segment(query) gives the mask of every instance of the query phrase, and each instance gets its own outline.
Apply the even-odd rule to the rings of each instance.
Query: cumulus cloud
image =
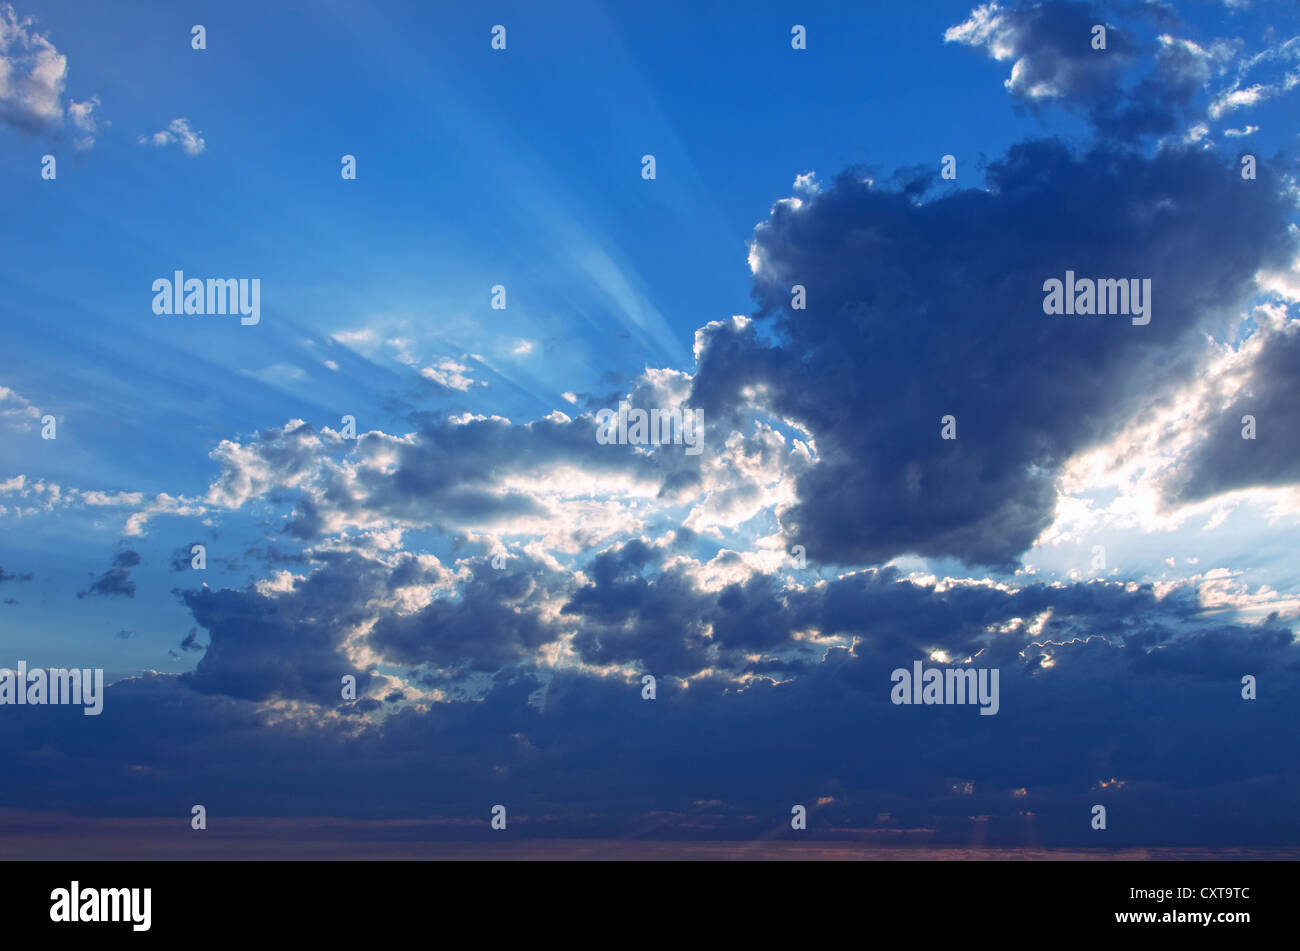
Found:
[[[370,530],[386,527],[500,528],[528,519],[534,528],[555,520],[566,505],[582,505],[602,475],[642,496],[655,494],[670,473],[690,465],[677,446],[677,453],[638,454],[632,446],[598,446],[591,415],[575,420],[548,418],[517,427],[501,417],[467,417],[428,422],[417,432],[402,437],[376,432],[361,434],[354,443],[327,429],[319,433],[299,420],[279,430],[265,431],[247,443],[224,440],[213,453],[223,471],[208,490],[207,502],[233,509],[277,489],[297,493],[296,509],[285,530],[298,539],[312,540],[348,529]]]
[[[692,401],[720,420],[760,394],[773,413],[805,425],[821,459],[799,476],[798,499],[785,520],[791,536],[819,560],[873,563],[908,553],[1010,565],[1051,520],[1055,498],[1051,476],[1067,458],[1106,436],[1164,387],[1182,378],[1203,355],[1205,330],[1234,321],[1255,287],[1256,270],[1292,259],[1295,236],[1287,230],[1289,203],[1278,180],[1244,194],[1229,161],[1203,152],[1168,148],[1151,157],[1102,147],[1077,155],[1055,140],[1023,143],[989,167],[987,189],[947,195],[922,204],[848,174],[798,209],[778,205],[753,236],[759,318],[774,323],[781,345],[762,343],[752,322],[718,323],[702,332]],[[1150,277],[1155,315],[1145,328],[1112,318],[1056,319],[1042,315],[1043,282],[1069,268],[1080,274]],[[958,439],[940,440],[940,419],[949,413],[957,418]],[[791,285],[807,287],[807,310],[791,310]],[[1243,251],[1239,259],[1220,255],[1223,239]]]
[[[417,567],[396,578],[378,566],[341,559],[271,596],[232,592],[199,594],[194,604],[214,627],[213,644],[194,675],[132,677],[108,688],[113,718],[91,740],[61,721],[19,710],[0,721],[0,737],[17,766],[43,762],[6,793],[7,806],[80,809],[87,789],[101,808],[147,815],[196,782],[253,816],[288,802],[298,811],[370,816],[427,813],[428,776],[438,776],[441,814],[453,816],[512,791],[516,815],[551,816],[523,834],[608,833],[652,814],[663,834],[674,838],[759,836],[789,820],[771,811],[770,802],[826,799],[823,830],[914,828],[934,843],[970,841],[972,815],[986,815],[990,843],[1024,844],[1023,809],[1037,812],[1047,842],[1087,844],[1078,819],[1102,782],[1136,820],[1117,833],[1119,843],[1265,844],[1292,840],[1300,831],[1289,794],[1300,752],[1293,730],[1257,735],[1241,729],[1238,671],[1269,671],[1271,701],[1280,712],[1300,701],[1296,645],[1287,627],[1274,619],[1253,627],[1219,622],[1185,595],[1117,584],[1003,586],[910,581],[888,571],[851,574],[824,589],[781,592],[744,586],[706,600],[735,621],[726,637],[762,658],[744,681],[707,673],[688,681],[661,675],[657,702],[641,701],[639,673],[510,664],[468,696],[400,703],[384,717],[360,721],[337,699],[340,673],[356,669],[343,654],[361,603],[398,583],[424,583]],[[888,702],[889,671],[935,649],[1002,669],[1000,715],[982,718],[970,707],[901,709]],[[616,550],[599,584],[625,585],[653,560],[636,547]],[[362,671],[357,681],[373,712],[393,693],[432,693],[416,678],[403,688]],[[669,598],[645,631],[642,650],[652,651],[680,608]],[[791,636],[811,625],[844,639],[791,651]],[[323,770],[363,762],[363,785],[322,781]],[[631,593],[588,608],[607,615],[620,604],[652,609]],[[1209,776],[1188,771],[1209,752],[1221,767]],[[383,797],[355,796],[360,789],[383,789]],[[136,779],[126,763],[146,768]]]
[[[93,112],[100,104],[99,97],[93,96],[88,100],[80,102],[70,101],[67,109],[69,118],[76,129],[83,133],[74,140],[74,145],[79,149],[87,149],[93,146],[96,136],[100,130],[100,123],[94,117]]]
[[[1104,16],[1094,5],[1083,3],[1034,3],[1002,5],[993,1],[975,8],[967,20],[946,30],[944,40],[982,49],[999,62],[1012,62],[1011,74],[1004,84],[1011,94],[1029,101],[1064,98],[1094,100],[1114,94],[1125,66],[1133,54],[1132,44],[1120,30],[1108,29],[1106,51],[1092,49],[1092,26],[1107,24]]]
[[[141,135],[138,139],[138,144],[159,147],[177,144],[186,156],[195,157],[204,151],[206,143],[201,133],[192,129],[187,118],[175,118],[169,123],[167,128],[149,135]]]
[[[1004,86],[1021,105],[1037,111],[1052,103],[1084,113],[1098,134],[1113,142],[1169,135],[1199,119],[1216,121],[1228,113],[1295,87],[1300,75],[1282,72],[1268,82],[1243,85],[1245,74],[1255,67],[1279,66],[1290,56],[1294,40],[1271,47],[1249,58],[1241,55],[1242,40],[1219,38],[1201,42],[1173,33],[1183,26],[1171,9],[1155,4],[1111,8],[1084,2],[993,2],[975,8],[968,19],[947,29],[944,40],[984,50],[991,58],[1013,64]],[[1094,27],[1105,27],[1105,50],[1093,48]]]
[[[100,104],[97,95],[83,101],[65,100],[63,96],[68,76],[67,58],[42,34],[36,31],[33,17],[19,18],[11,4],[0,4],[0,121],[30,132],[57,133],[64,127],[66,117],[80,134],[74,140],[74,146],[84,149],[92,146],[100,125],[93,116],[94,109]]]
[[[1300,320],[1280,320],[1265,323],[1246,349],[1249,359],[1245,377],[1229,402],[1202,419],[1205,434],[1167,477],[1165,491],[1175,502],[1195,501],[1242,488],[1294,485],[1300,483],[1300,395]],[[1252,438],[1242,438],[1247,428],[1247,415],[1254,421]]]
[[[26,431],[31,430],[41,416],[39,410],[28,400],[11,388],[0,385],[0,425],[9,428]]]
[[[242,591],[202,589],[184,592],[183,598],[198,625],[207,631],[211,642],[190,679],[195,690],[253,700],[280,698],[309,700],[331,706],[341,701],[341,676],[358,672],[358,696],[364,696],[371,677],[354,669],[343,649],[346,640],[370,613],[369,603],[388,574],[381,564],[342,554],[321,554],[322,568],[304,579],[286,578],[284,585],[252,587]],[[187,637],[186,650],[194,647]]]
[[[474,380],[469,374],[469,366],[447,357],[442,357],[437,360],[434,365],[420,369],[420,376],[448,389],[464,392],[469,390],[473,385],[486,386],[484,382]]]
[[[380,656],[408,665],[432,664],[443,669],[465,665],[466,669],[495,673],[514,664],[533,661],[542,646],[558,639],[563,629],[547,609],[567,583],[569,577],[525,556],[517,556],[498,569],[485,559],[468,566],[458,587],[459,597],[438,597],[416,612],[384,616],[373,628],[366,644]]]
[[[141,563],[141,555],[133,550],[125,550],[115,556],[111,567],[94,581],[88,589],[77,594],[79,599],[89,596],[107,597],[117,595],[124,595],[129,598],[133,598],[136,591],[136,584],[130,577],[130,570]]]

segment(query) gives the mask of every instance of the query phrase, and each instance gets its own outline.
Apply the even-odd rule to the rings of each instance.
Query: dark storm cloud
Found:
[[[739,811],[771,803],[810,802],[822,794],[845,797],[845,816],[860,822],[887,808],[909,825],[931,825],[937,816],[964,819],[976,810],[953,798],[949,783],[972,782],[986,798],[980,810],[1008,822],[1026,805],[1011,794],[1024,786],[1057,840],[1086,841],[1089,791],[1103,778],[1154,783],[1158,793],[1127,797],[1128,821],[1153,820],[1151,827],[1127,826],[1125,840],[1196,839],[1207,831],[1180,825],[1198,808],[1186,802],[1186,783],[1202,782],[1242,804],[1256,801],[1288,829],[1297,830],[1283,791],[1296,772],[1296,740],[1269,728],[1270,739],[1249,732],[1246,722],[1273,723],[1285,703],[1297,696],[1296,649],[1274,640],[1268,659],[1269,683],[1284,693],[1264,708],[1240,699],[1236,671],[1246,672],[1251,651],[1218,660],[1237,670],[1207,682],[1139,668],[1143,652],[1095,638],[1057,646],[1052,669],[1015,657],[1002,665],[1002,712],[983,718],[968,708],[906,708],[888,703],[889,670],[916,658],[905,653],[882,656],[871,650],[832,650],[812,674],[781,685],[761,682],[741,691],[705,680],[638,707],[634,686],[587,685],[569,676],[550,685],[545,722],[563,748],[592,741],[586,785],[609,796],[626,789],[640,808],[685,808],[689,798],[722,800]],[[1183,800],[1180,817],[1158,816],[1153,806],[1167,795]],[[606,693],[609,712],[594,718],[591,693]],[[1199,644],[1166,648],[1194,665]],[[1261,822],[1252,833],[1257,840],[1276,841],[1277,829]],[[1228,755],[1230,763],[1204,770],[1204,755]],[[1220,825],[1211,835],[1231,839],[1253,820],[1227,833]],[[1256,781],[1258,789],[1231,794],[1231,786]],[[644,791],[630,789],[639,762]],[[529,735],[537,748],[549,748],[545,735]],[[783,824],[771,805],[773,830]],[[1228,643],[1245,631],[1224,631]]]
[[[112,567],[92,583],[88,590],[77,593],[77,598],[82,599],[89,595],[101,596],[124,595],[133,599],[136,589],[136,583],[130,579],[130,570],[141,563],[141,556],[135,550],[126,550],[115,556]]]
[[[878,827],[877,814],[892,813],[888,824],[933,830],[936,841],[970,841],[972,815],[989,815],[991,839],[1026,845],[1023,811],[1036,813],[1041,842],[1090,845],[1089,807],[1101,801],[1112,811],[1108,844],[1275,844],[1300,838],[1289,791],[1300,776],[1300,742],[1286,717],[1300,700],[1300,650],[1287,626],[1271,620],[1256,628],[1220,623],[1204,615],[1201,627],[1150,651],[1096,636],[1046,644],[1053,664],[1015,650],[1020,634],[991,651],[1001,672],[1001,712],[985,718],[972,706],[896,706],[889,702],[890,670],[918,659],[911,644],[866,637],[851,648],[833,648],[784,683],[695,678],[688,689],[661,678],[657,700],[641,700],[639,682],[572,671],[504,673],[478,699],[400,708],[380,722],[271,718],[246,701],[192,690],[196,679],[151,675],[114,684],[105,696],[105,716],[90,729],[79,711],[27,707],[0,718],[0,738],[25,782],[0,789],[3,806],[165,814],[196,800],[230,815],[325,814],[367,816],[416,815],[468,821],[471,836],[492,802],[508,802],[512,819],[553,817],[546,831],[581,836],[603,831],[684,838],[744,835],[788,829],[789,805],[833,798],[809,830]],[[1106,585],[1098,593],[1038,586],[1032,599],[1056,604],[1068,630],[1141,609],[1146,621],[1183,631],[1185,607]],[[976,611],[972,592],[916,591],[914,607],[936,598]],[[1259,700],[1242,700],[1240,679],[1246,673],[1259,678]],[[710,825],[685,825],[679,817],[700,814],[698,802],[712,802]],[[1005,592],[992,618],[1023,607],[1021,595]],[[1071,603],[1088,607],[1092,616],[1066,614]],[[343,710],[385,706],[368,699]]]
[[[593,583],[580,588],[564,606],[562,614],[582,620],[573,645],[588,662],[596,664],[643,662],[648,673],[690,675],[708,666],[705,635],[706,613],[713,598],[695,590],[680,570],[659,570],[663,554],[637,539],[600,554],[586,570]]]
[[[957,192],[920,204],[845,172],[823,193],[806,195],[802,208],[780,203],[755,231],[757,317],[774,325],[780,342],[764,344],[754,325],[718,322],[701,332],[704,348],[691,401],[716,419],[735,419],[746,386],[762,385],[775,412],[808,426],[822,459],[798,479],[798,504],[784,517],[787,533],[819,561],[874,564],[903,553],[955,557],[969,562],[1008,567],[1053,518],[1053,477],[1069,456],[1109,436],[1167,384],[1189,378],[1203,352],[1203,332],[1233,319],[1255,288],[1256,271],[1290,262],[1295,243],[1287,228],[1290,205],[1274,172],[1244,183],[1233,165],[1211,151],[1167,148],[1150,157],[1101,145],[1080,155],[1055,140],[1024,142],[987,170],[987,190]],[[1151,279],[1151,323],[1134,327],[1126,317],[1054,317],[1043,314],[1043,282],[1070,270],[1081,276]],[[940,419],[949,413],[957,418],[957,440],[940,440]],[[807,310],[790,309],[793,284],[807,287]]]
[[[455,590],[439,590],[427,606],[412,612],[398,611],[393,592],[441,579],[411,558],[394,568],[355,554],[323,554],[312,573],[281,590],[201,590],[182,593],[185,602],[212,639],[192,678],[196,690],[250,700],[303,699],[337,706],[340,676],[357,673],[360,694],[367,692],[369,676],[354,670],[340,648],[350,633],[374,620],[364,644],[386,663],[410,669],[432,664],[447,673],[422,679],[452,694],[462,693],[462,678],[535,663],[539,648],[569,634],[578,657],[593,665],[624,664],[660,676],[695,677],[710,668],[735,673],[757,670],[754,658],[796,672],[822,659],[825,648],[798,640],[800,630],[863,640],[858,650],[905,661],[941,649],[951,656],[1013,661],[1033,643],[1099,636],[1143,649],[1163,645],[1181,632],[1196,629],[1200,610],[1190,589],[1176,589],[1157,600],[1151,587],[1099,582],[1066,586],[1028,585],[1014,592],[986,584],[938,586],[903,579],[895,569],[864,570],[809,589],[786,587],[773,576],[758,575],[712,592],[699,589],[681,564],[664,568],[662,551],[636,540],[601,553],[584,571],[589,583],[576,588],[570,576],[518,555],[496,570],[488,559],[468,562]],[[203,650],[193,629],[181,645],[184,650]],[[1038,615],[1051,615],[1033,635],[1025,625]]]
[[[981,663],[1013,663],[1033,645],[1102,636],[1117,644],[1144,650],[1158,647],[1190,631],[1205,628],[1193,586],[1177,587],[1158,598],[1152,586],[1100,581],[1066,585],[1028,584],[1014,591],[989,584],[928,584],[903,578],[895,568],[859,571],[811,588],[784,587],[775,577],[760,574],[712,593],[695,588],[679,567],[660,570],[642,543],[634,542],[600,555],[586,572],[592,582],[577,591],[562,612],[579,620],[573,646],[588,664],[628,663],[655,675],[693,676],[708,668],[737,673],[755,670],[753,658],[798,671],[808,660],[819,661],[826,649],[795,638],[801,630],[861,640],[857,653],[892,658],[896,667],[940,649],[956,660],[979,655]],[[1041,617],[1040,627],[1031,630],[1031,622]]]
[[[373,624],[364,642],[387,663],[413,668],[428,664],[456,670],[458,680],[470,672],[491,673],[532,659],[537,648],[557,639],[568,628],[548,619],[547,603],[559,604],[573,586],[568,575],[522,555],[512,555],[499,570],[486,558],[469,563],[451,591],[451,573],[425,567],[413,557],[391,566],[360,554],[321,552],[307,575],[274,590],[252,586],[243,590],[203,588],[179,593],[200,626],[208,631],[211,643],[204,649],[193,629],[181,645],[184,650],[206,650],[192,676],[195,690],[250,700],[301,699],[333,706],[339,704],[342,675],[356,675],[358,696],[366,694],[373,677],[356,669],[343,652],[343,642],[359,628]],[[398,608],[397,594],[404,588],[444,584],[426,607],[407,612]]]
[[[991,55],[1014,65],[1007,85],[1009,92],[1028,102],[1058,98],[1088,102],[1116,97],[1125,68],[1134,57],[1135,47],[1129,36],[1107,19],[1106,13],[1093,4],[1069,2],[1039,2],[1035,3],[987,4],[977,7],[967,21],[946,31],[945,40],[983,48]],[[1093,26],[1106,26],[1106,50],[1093,49]]]
[[[1160,47],[1154,58],[1155,68],[1139,80],[1127,95],[1108,97],[1096,103],[1091,110],[1090,118],[1099,133],[1113,139],[1126,140],[1173,133],[1194,113],[1193,106],[1204,92],[1212,74],[1211,57],[1201,48],[1181,40],[1167,39]]]
[[[1100,136],[1112,141],[1129,141],[1176,132],[1204,106],[1208,87],[1220,59],[1226,57],[1229,48],[1220,41],[1208,49],[1170,33],[1181,28],[1175,14],[1156,5],[1119,6],[1121,20],[1117,22],[1113,10],[1084,2],[988,4],[977,8],[968,20],[946,31],[946,40],[980,48],[1012,67],[1005,85],[1020,107],[1036,111],[1055,103],[1084,114]],[[1105,50],[1093,48],[1094,27],[1105,26]]]
[[[49,808],[74,810],[83,814],[187,814],[196,801],[215,811],[239,801],[238,785],[245,782],[259,803],[253,809],[284,813],[298,807],[289,805],[315,785],[322,789],[344,762],[341,748],[331,741],[332,730],[322,726],[303,731],[275,729],[252,703],[216,694],[197,693],[181,677],[150,674],[117,682],[105,689],[105,714],[91,719],[72,707],[42,707],[36,716],[0,717],[0,731],[5,743],[25,737],[17,748],[25,762],[23,783],[8,784],[7,802],[36,809],[44,796]],[[56,787],[76,775],[83,777],[60,792]],[[39,754],[39,742],[49,743],[47,755]]]
[[[1210,429],[1166,483],[1165,490],[1170,499],[1181,502],[1195,501],[1237,489],[1291,485],[1300,482],[1300,324],[1293,322],[1268,336],[1241,392],[1228,407],[1208,421]],[[1255,417],[1255,439],[1243,439],[1243,416]]]
[[[392,661],[408,665],[434,664],[446,667],[465,665],[473,671],[494,671],[530,658],[535,649],[557,638],[564,629],[545,619],[541,610],[548,598],[558,597],[568,577],[524,556],[513,556],[498,570],[487,558],[472,565],[471,576],[461,587],[458,598],[440,597],[421,610],[406,615],[388,614],[375,625],[368,642]]]
[[[388,571],[380,564],[352,554],[324,553],[319,556],[322,566],[304,579],[295,579],[288,591],[263,593],[253,586],[244,590],[202,588],[180,593],[196,622],[209,633],[210,643],[190,678],[195,690],[250,700],[281,698],[309,700],[333,706],[341,697],[341,678],[348,673],[357,677],[358,696],[363,694],[371,676],[355,669],[340,650],[352,628],[371,616],[366,605],[382,588]]]

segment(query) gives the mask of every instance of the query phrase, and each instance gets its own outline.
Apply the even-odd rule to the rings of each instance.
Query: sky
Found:
[[[452,835],[483,836],[499,803],[515,836],[753,840],[846,838],[1010,847],[1300,847],[1294,792],[1300,777],[1300,577],[1294,557],[1300,502],[1300,13],[1292,2],[750,4],[96,3],[0,2],[0,527],[0,666],[102,668],[108,685],[101,716],[55,706],[0,706],[0,738],[12,762],[0,809],[99,818],[176,817],[185,837],[195,803],[217,816],[432,821]],[[1150,320],[1045,314],[1045,281],[1078,278],[1149,280]],[[913,666],[999,671],[999,708],[893,703],[891,672]],[[155,281],[185,278],[258,280],[259,319],[156,312]],[[700,446],[603,441],[599,415],[622,404],[700,416]]]

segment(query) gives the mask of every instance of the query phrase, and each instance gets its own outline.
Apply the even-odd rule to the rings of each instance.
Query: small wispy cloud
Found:
[[[284,384],[309,380],[309,376],[302,368],[286,363],[276,363],[258,370],[251,370],[243,369],[236,371],[241,375],[274,385]]]
[[[29,401],[20,394],[8,387],[0,385],[0,425],[28,431],[34,422],[40,418],[39,410]]]
[[[93,96],[89,99],[82,102],[70,101],[67,110],[67,114],[76,128],[85,134],[74,140],[74,146],[81,151],[93,147],[95,136],[99,132],[100,124],[93,116],[93,111],[100,103],[98,96]]]
[[[149,135],[143,135],[138,138],[138,144],[159,147],[177,144],[188,157],[195,157],[205,150],[206,144],[202,134],[192,129],[186,117],[172,119],[167,128]]]
[[[441,357],[434,366],[424,368],[420,372],[421,376],[443,386],[464,392],[477,382],[479,386],[487,385],[480,381],[476,381],[468,375],[469,368],[466,364],[459,363],[447,357]]]

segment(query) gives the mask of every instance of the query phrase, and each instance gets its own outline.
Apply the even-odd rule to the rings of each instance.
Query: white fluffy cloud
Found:
[[[477,383],[483,385],[487,385],[480,381],[476,381],[468,375],[469,367],[450,358],[442,357],[432,366],[424,368],[419,372],[421,376],[446,387],[464,392]]]
[[[0,426],[16,428],[22,430],[29,430],[40,417],[38,409],[28,400],[11,388],[0,385]]]
[[[139,144],[163,147],[176,143],[188,157],[195,157],[204,151],[206,144],[201,133],[192,129],[187,118],[174,118],[169,124],[167,129],[156,132],[151,135],[140,136],[138,140]]]
[[[75,147],[83,149],[91,147],[100,125],[92,115],[100,100],[95,95],[84,101],[69,100],[66,105],[63,96],[68,74],[67,58],[44,36],[33,29],[34,21],[29,17],[19,18],[11,5],[4,4],[0,6],[0,121],[31,131],[54,132],[62,129],[66,116],[82,134],[74,140]]]

